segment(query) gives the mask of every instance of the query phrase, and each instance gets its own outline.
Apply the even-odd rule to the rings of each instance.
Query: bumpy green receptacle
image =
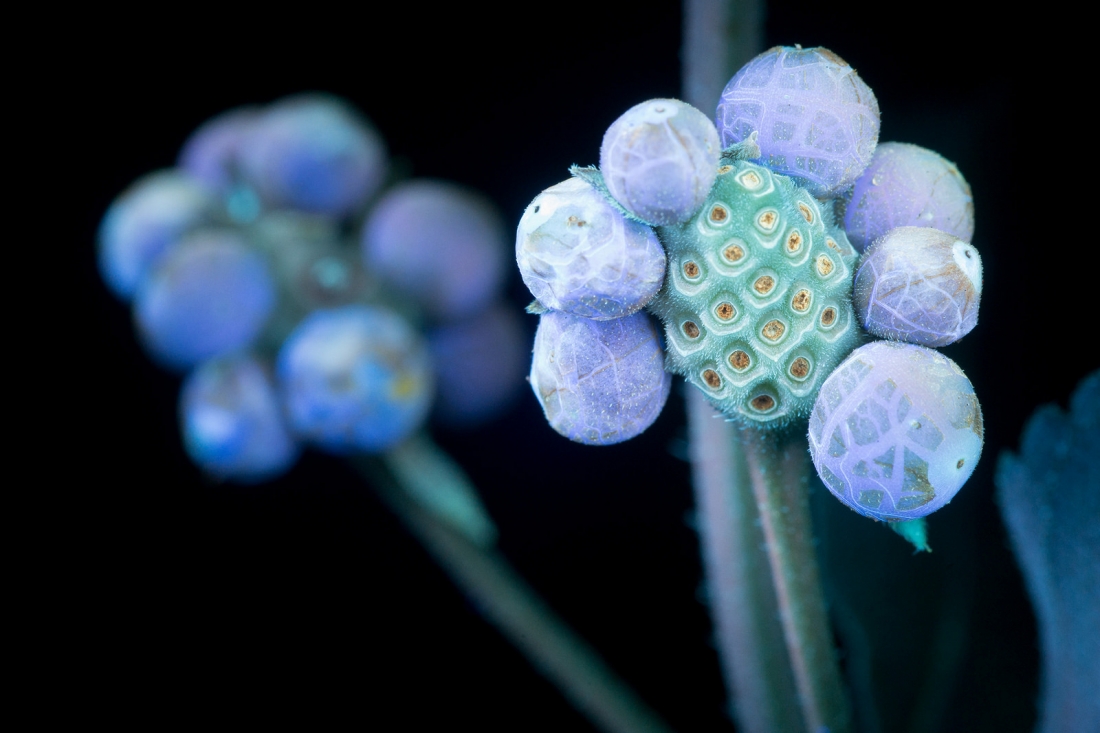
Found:
[[[852,276],[857,254],[821,204],[789,178],[742,160],[723,166],[708,199],[696,217],[683,224],[656,228],[669,260],[664,286],[648,308],[664,322],[667,340],[666,368],[695,384],[724,415],[761,427],[775,427],[809,414],[822,381],[861,341],[851,302]]]

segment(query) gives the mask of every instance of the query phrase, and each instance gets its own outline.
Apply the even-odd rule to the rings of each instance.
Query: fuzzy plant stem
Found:
[[[539,672],[558,688],[567,700],[599,729],[608,733],[671,733],[671,729],[612,671],[593,649],[561,620],[490,544],[477,541],[438,511],[429,510],[417,499],[416,492],[403,485],[400,468],[380,459],[360,458],[353,463],[370,481],[382,499],[418,540],[482,616],[518,649]]]
[[[810,463],[803,433],[764,432],[748,429],[740,431],[741,445],[745,454],[754,499],[765,541],[789,662],[794,675],[800,706],[806,729],[810,731],[828,730],[832,733],[849,729],[849,717],[827,615],[814,546],[808,498]]]
[[[849,716],[829,627],[815,553],[808,503],[809,462],[805,442],[750,430],[738,430],[722,420],[696,389],[687,389],[693,477],[709,597],[720,654],[736,720],[745,731],[827,731],[835,733],[849,729]],[[761,0],[684,0],[683,88],[686,101],[709,113],[714,110],[724,84],[742,64],[762,50],[763,10]]]
[[[688,406],[693,476],[710,603],[719,650],[735,716],[741,728],[752,733],[770,731],[848,731],[850,718],[831,636],[814,547],[808,500],[809,460],[801,435],[738,429],[723,420],[697,390],[689,389]]]
[[[691,459],[696,509],[705,570],[707,597],[733,718],[745,733],[764,733],[802,730],[795,682],[787,657],[775,593],[772,587],[769,559],[764,549],[747,463],[735,428],[708,404],[700,391],[688,386],[687,396]]]

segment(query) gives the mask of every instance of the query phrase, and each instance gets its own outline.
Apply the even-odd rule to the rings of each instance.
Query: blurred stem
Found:
[[[416,497],[420,489],[404,487],[401,471],[391,471],[390,461],[367,457],[353,459],[354,465],[368,478],[381,498],[419,541],[483,616],[526,656],[529,662],[562,692],[566,699],[598,728],[609,733],[671,733],[671,729],[608,667],[604,661],[549,608],[510,566],[501,554],[490,546],[477,544],[439,513],[426,508]]]

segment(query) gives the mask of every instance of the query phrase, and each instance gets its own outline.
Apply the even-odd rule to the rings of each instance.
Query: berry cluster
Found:
[[[573,169],[574,178],[550,188],[533,201],[518,224],[516,254],[522,277],[538,301],[530,309],[541,314],[530,380],[552,426],[568,438],[593,445],[618,442],[637,435],[656,419],[668,393],[669,373],[681,375],[731,420],[760,429],[778,429],[809,418],[809,447],[819,474],[835,495],[859,513],[888,521],[921,517],[948,502],[974,469],[982,444],[981,412],[971,384],[953,362],[928,348],[953,343],[975,327],[981,288],[981,262],[972,244],[973,210],[969,187],[955,166],[932,151],[898,142],[878,145],[879,109],[873,93],[848,64],[825,48],[775,47],[749,62],[725,86],[713,125],[703,113],[678,100],[657,99],[635,106],[609,127],[601,147],[599,168]],[[660,320],[665,335],[662,342],[643,308]],[[869,334],[888,341],[865,344]]]
[[[503,224],[487,199],[449,182],[413,179],[385,188],[390,168],[384,142],[373,126],[345,101],[328,95],[312,94],[288,97],[263,108],[241,108],[224,113],[201,126],[183,146],[177,167],[144,176],[114,201],[102,221],[97,241],[101,276],[116,295],[131,304],[137,333],[148,354],[162,366],[186,374],[179,402],[184,445],[191,458],[210,475],[249,482],[272,478],[290,468],[306,443],[334,453],[383,452],[421,427],[434,405],[436,417],[455,426],[482,421],[504,408],[522,378],[524,356],[522,323],[499,299],[507,272]]]

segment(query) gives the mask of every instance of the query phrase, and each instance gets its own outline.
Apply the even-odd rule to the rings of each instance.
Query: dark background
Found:
[[[369,116],[415,175],[449,178],[486,191],[513,224],[531,197],[566,177],[569,163],[596,163],[603,130],[623,111],[646,98],[679,95],[680,7],[675,3],[624,6],[588,2],[518,6],[510,18],[463,6],[390,8],[387,19],[354,18],[303,5],[292,15],[233,22],[207,14],[128,31],[101,16],[58,86],[65,110],[68,196],[62,226],[64,289],[69,398],[63,431],[75,442],[51,470],[68,477],[51,525],[64,559],[56,581],[64,601],[51,609],[65,640],[56,673],[79,708],[118,720],[208,719],[224,706],[235,720],[340,716],[367,727],[398,729],[464,724],[480,730],[587,730],[587,724],[466,602],[357,475],[336,459],[309,452],[283,480],[252,488],[205,480],[181,452],[174,407],[179,380],[147,362],[133,336],[128,311],[102,287],[94,267],[94,229],[111,199],[141,174],[171,164],[189,131],[221,110],[315,88],[346,96]],[[1054,236],[1075,237],[1076,218],[1058,203],[1054,170],[1036,153],[1031,87],[1020,71],[1029,53],[968,4],[935,0],[908,11],[864,2],[833,4],[781,0],[768,3],[766,44],[826,45],[849,61],[876,93],[882,110],[882,139],[920,143],[956,162],[973,187],[985,281],[980,324],[964,342],[944,350],[970,375],[983,405],[988,433],[982,462],[957,500],[930,520],[934,554],[912,557],[899,538],[828,500],[817,505],[833,610],[859,619],[874,646],[873,687],[881,730],[1027,731],[1033,726],[1038,655],[1032,615],[993,502],[993,470],[999,451],[1015,447],[1026,417],[1040,403],[1066,400],[1076,382],[1099,363],[1079,348],[1098,256],[1060,257]],[[731,730],[723,714],[723,690],[704,605],[687,463],[680,384],[658,422],[634,442],[602,449],[573,445],[547,428],[534,398],[524,393],[509,415],[477,431],[435,433],[471,475],[501,531],[501,547],[515,567],[677,730]],[[530,298],[515,275],[509,293],[518,309]],[[845,648],[846,669],[859,656]],[[1042,129],[1060,126],[1056,111]]]

